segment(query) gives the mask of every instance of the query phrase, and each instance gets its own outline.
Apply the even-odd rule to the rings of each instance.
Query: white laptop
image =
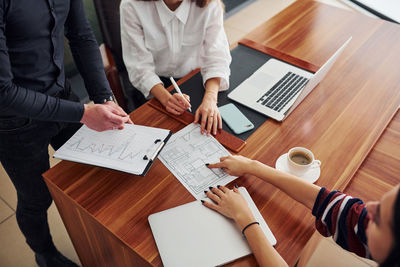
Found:
[[[228,95],[229,98],[278,121],[283,121],[318,84],[325,76],[344,49],[348,44],[352,38],[351,36],[325,63],[315,74],[306,71],[281,61],[270,59],[247,79],[244,81]]]
[[[157,213],[150,215],[148,219],[164,266],[167,267],[199,267],[216,266],[224,264],[250,254],[251,252],[247,242],[233,221],[214,211],[207,208],[199,201],[195,201],[190,203]],[[262,230],[271,244],[276,245],[276,240],[269,228],[247,191],[244,187],[240,187],[239,191],[245,198],[255,218],[260,224]]]

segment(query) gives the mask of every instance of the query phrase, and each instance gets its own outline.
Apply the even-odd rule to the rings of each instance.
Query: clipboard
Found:
[[[172,136],[172,132],[170,130],[169,133],[167,137],[163,140],[159,139],[156,139],[154,142],[155,145],[159,144],[156,149],[153,153],[152,155],[145,155],[143,158],[143,160],[148,160],[148,163],[146,167],[143,172],[138,176],[145,176],[148,171],[152,165],[152,164],[158,156],[161,151],[165,146],[167,142],[170,138]]]
[[[102,132],[98,132],[90,129],[84,125],[62,146],[54,153],[54,157],[64,160],[93,165],[125,172],[140,176],[145,176],[162,149],[168,141],[172,134],[171,130],[130,124],[126,124],[123,130],[111,130]]]

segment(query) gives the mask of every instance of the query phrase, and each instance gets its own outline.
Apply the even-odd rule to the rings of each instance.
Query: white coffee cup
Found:
[[[321,162],[320,161],[315,159],[313,153],[309,150],[303,147],[293,147],[295,148],[290,149],[288,153],[287,154],[287,159],[289,170],[290,173],[294,175],[301,175],[305,173],[311,168],[316,168],[320,166]]]

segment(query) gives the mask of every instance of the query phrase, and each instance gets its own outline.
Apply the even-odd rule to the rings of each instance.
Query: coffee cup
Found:
[[[312,168],[316,168],[320,166],[321,162],[320,161],[315,159],[313,153],[309,150],[305,148],[301,147],[295,147],[291,149],[290,149],[288,153],[287,154],[287,160],[288,164],[289,172],[294,175],[301,175],[305,173]]]

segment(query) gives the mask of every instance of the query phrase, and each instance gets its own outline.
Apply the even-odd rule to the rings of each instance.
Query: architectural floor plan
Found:
[[[206,197],[204,193],[210,186],[225,185],[236,178],[227,174],[220,169],[210,169],[204,164],[219,162],[220,157],[226,156],[231,154],[213,137],[200,134],[200,125],[196,124],[190,124],[172,136],[158,157],[164,164],[196,199],[201,199]]]

